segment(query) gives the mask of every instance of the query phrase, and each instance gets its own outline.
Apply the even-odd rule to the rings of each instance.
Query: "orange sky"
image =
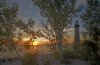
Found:
[[[50,44],[50,41],[44,38],[38,38],[34,40],[35,41],[31,43],[34,45],[39,45]],[[28,38],[22,38],[24,39],[20,42],[18,43],[21,45],[22,45],[30,39]]]
[[[68,41],[66,41],[70,44],[73,44],[74,42],[74,38],[68,38]]]
[[[50,44],[50,41],[44,38],[38,38],[34,40],[35,41],[31,43],[34,45],[39,45]],[[67,41],[68,44],[73,44],[74,40],[73,38],[68,38]],[[23,41],[22,41],[18,44],[23,45],[27,40],[28,42],[29,38],[23,38]]]

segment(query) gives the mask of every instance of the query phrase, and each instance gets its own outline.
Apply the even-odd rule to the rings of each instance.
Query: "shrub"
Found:
[[[46,60],[44,63],[44,65],[51,65],[51,64],[50,60]]]
[[[65,49],[62,54],[62,57],[61,62],[67,64],[71,63],[71,59],[75,59],[79,57],[78,56],[76,52],[69,49]]]
[[[37,60],[37,55],[36,54],[28,53],[26,54],[24,55],[26,56],[24,56],[22,61],[23,65],[38,65]]]
[[[77,57],[77,56],[76,52],[69,49],[65,49],[62,54],[63,59],[76,59]]]
[[[82,58],[83,59],[91,62],[92,65],[99,65],[100,64],[99,60],[100,62],[100,57],[98,53],[98,49],[99,49],[96,41],[87,40],[85,41],[84,41],[82,46],[80,54]]]
[[[56,50],[53,54],[55,59],[61,59],[61,53],[57,51]]]

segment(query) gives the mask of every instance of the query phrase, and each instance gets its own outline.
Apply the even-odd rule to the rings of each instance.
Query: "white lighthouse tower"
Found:
[[[80,29],[79,31],[80,24],[79,26],[78,21],[76,21],[74,28],[75,26],[75,34],[74,41],[74,45],[75,51],[79,51],[80,49]]]

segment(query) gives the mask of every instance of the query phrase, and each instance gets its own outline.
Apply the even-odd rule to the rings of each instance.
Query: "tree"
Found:
[[[18,52],[14,43],[15,43],[13,39],[15,37],[16,25],[15,26],[17,18],[18,5],[15,3],[11,6],[13,7],[8,7],[8,6],[5,0],[0,0],[0,51],[2,51],[2,49],[5,49],[5,45],[6,47],[8,48],[6,49],[10,51],[14,49],[19,57],[20,57],[20,56]],[[4,46],[4,47],[3,47],[3,46]]]
[[[67,26],[68,24],[71,20],[73,16],[73,14],[75,10],[75,4],[76,0],[33,0],[34,4],[40,8],[41,10],[40,14],[41,12],[41,16],[48,18],[47,19],[47,24],[42,23],[46,26],[44,26],[45,28],[48,32],[47,34],[49,35],[51,28],[53,31],[54,35],[53,35],[55,40],[55,44],[54,41],[53,43],[51,39],[53,38],[50,36],[48,36],[49,40],[51,40],[51,43],[54,44],[52,45],[57,44],[57,49],[60,50],[62,49],[62,43],[63,35],[63,31]]]
[[[20,19],[18,19],[16,23],[17,27],[21,30],[23,30],[23,32],[27,33],[27,35],[31,38],[29,40],[24,43],[26,49],[30,49],[31,42],[34,42],[35,36],[31,36],[35,33],[33,28],[34,28],[35,21],[31,19],[29,19],[26,23]],[[20,33],[21,33],[22,36],[22,32],[20,32],[19,33],[19,37],[18,38],[20,42],[21,40],[21,38]]]
[[[16,21],[16,26],[20,28],[18,29],[20,29],[29,34],[32,33],[30,32],[34,30],[33,29],[35,22],[34,20],[30,19],[26,22],[21,20],[22,19],[17,18],[19,19]]]
[[[4,49],[3,45],[4,46],[8,47],[7,48],[8,51],[9,49],[9,51],[14,49],[19,57],[19,54],[16,48],[15,42],[16,43],[18,43],[14,41],[14,37],[16,37],[16,34],[15,33],[17,30],[19,28],[25,32],[29,33],[31,30],[31,28],[29,28],[34,26],[34,21],[30,19],[29,20],[27,23],[23,22],[22,20],[17,17],[18,7],[19,6],[15,3],[11,6],[13,7],[9,7],[6,2],[5,0],[0,0],[0,46],[1,52],[3,48]]]
[[[16,26],[15,25],[17,12],[18,10],[18,6],[15,2],[15,5],[14,3],[12,7],[8,7],[6,1],[4,0],[0,0],[0,44],[1,46],[5,45],[9,46],[9,44],[13,44],[14,43],[13,38],[15,35]],[[9,43],[8,44],[8,42],[9,42]],[[8,47],[8,49],[9,49],[9,48]]]
[[[99,34],[100,30],[100,4],[99,0],[87,0],[87,7],[86,12],[82,15],[82,19],[84,22],[85,28],[86,28],[91,39],[96,40],[94,41],[99,41],[100,39],[100,32]]]
[[[86,12],[82,15],[82,19],[84,22],[85,28],[87,29],[88,33],[89,36],[91,40],[89,41],[84,42],[87,43],[83,45],[87,46],[87,50],[89,50],[90,52],[87,51],[88,55],[92,58],[87,60],[92,61],[90,62],[96,65],[99,65],[100,63],[99,64],[100,56],[98,53],[99,48],[98,44],[99,42],[97,41],[100,41],[100,1],[98,0],[87,0],[87,7]]]

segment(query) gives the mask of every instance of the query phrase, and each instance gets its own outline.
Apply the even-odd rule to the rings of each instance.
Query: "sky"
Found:
[[[35,27],[34,27],[35,29],[41,29],[41,26],[39,24],[41,20],[44,20],[45,18],[44,18],[40,15],[40,9],[36,6],[34,6],[32,0],[6,0],[9,6],[12,6],[13,3],[17,3],[19,5],[18,15],[17,15],[18,17],[21,18],[23,21],[28,21],[28,19],[30,19],[30,18],[36,21],[35,22],[36,24],[35,24]],[[73,18],[73,22],[71,26],[72,26],[72,29],[71,29],[69,34],[73,36],[74,35],[74,32],[73,31],[74,31],[74,25],[76,20],[78,20],[81,27],[80,28],[81,28],[81,32],[83,30],[83,27],[82,27],[82,20],[79,17]],[[77,1],[77,8],[79,5],[85,5],[86,0],[79,0]],[[73,30],[72,30],[73,29]]]
[[[32,0],[7,0],[9,6],[10,4],[10,7],[13,3],[17,3],[19,7],[18,16],[19,17],[23,19],[23,20],[27,20],[29,18],[35,19],[35,20],[42,17],[40,16],[39,12],[40,12],[39,8],[35,7],[33,4]],[[37,17],[38,17],[38,18],[37,19]]]
[[[17,3],[19,7],[18,14],[17,16],[23,20],[24,21],[28,21],[28,19],[32,19],[35,20],[36,24],[36,27],[38,25],[39,27],[38,23],[39,25],[39,21],[40,21],[44,18],[42,17],[41,17],[40,13],[40,9],[38,7],[34,6],[32,0],[7,0],[8,5],[11,6],[12,6],[13,3]]]

